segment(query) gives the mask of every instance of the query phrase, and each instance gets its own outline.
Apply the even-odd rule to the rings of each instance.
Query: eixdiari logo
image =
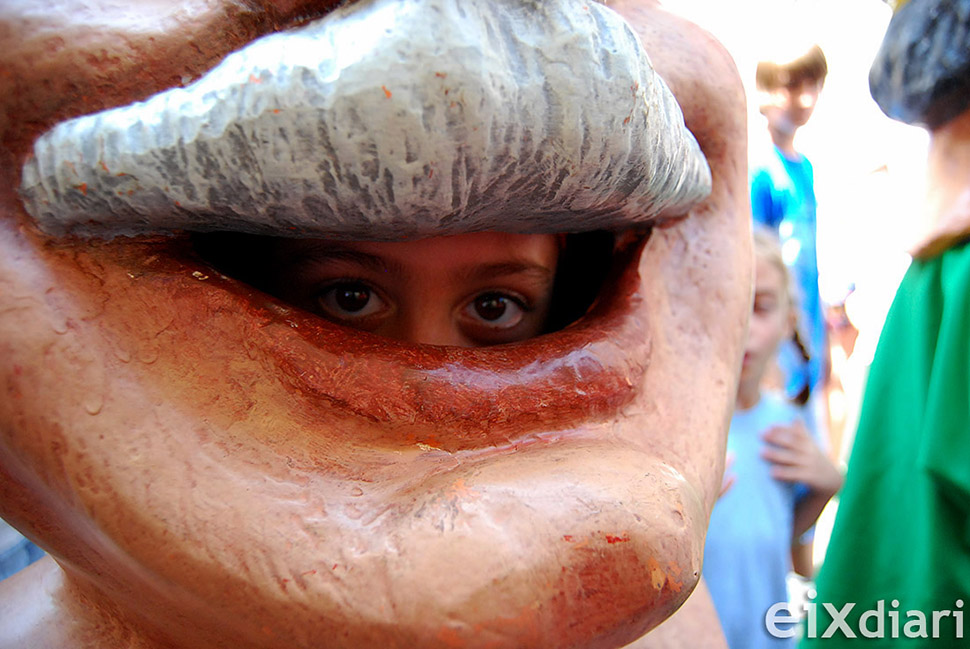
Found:
[[[927,612],[920,610],[899,610],[900,602],[895,598],[887,605],[885,600],[879,600],[875,606],[850,619],[856,603],[848,603],[838,606],[827,602],[817,603],[813,601],[817,594],[814,590],[807,590],[807,602],[802,605],[805,617],[804,637],[825,639],[840,635],[846,638],[916,638],[933,639],[948,638],[963,639],[963,599],[956,599],[953,609],[935,610]],[[777,638],[790,638],[795,637],[801,616],[793,614],[787,602],[780,602],[770,606],[765,615],[765,625],[768,633]],[[819,606],[831,617],[831,621],[820,631],[818,622]]]

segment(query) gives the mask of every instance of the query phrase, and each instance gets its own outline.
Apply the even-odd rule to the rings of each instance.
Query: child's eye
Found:
[[[526,309],[520,300],[507,294],[492,292],[488,292],[475,297],[465,308],[465,313],[478,323],[483,324],[491,328],[507,329],[517,326],[523,319]]]
[[[776,300],[769,297],[763,297],[759,295],[755,299],[753,305],[753,313],[760,315],[766,315],[772,313],[778,309],[778,303]]]
[[[342,319],[364,318],[375,314],[386,308],[386,303],[372,288],[363,283],[355,281],[346,281],[332,284],[326,287],[317,297],[317,302],[326,315]]]

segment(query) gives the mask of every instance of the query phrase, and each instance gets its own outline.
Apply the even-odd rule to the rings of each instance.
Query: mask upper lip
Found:
[[[27,210],[46,233],[104,237],[189,230],[229,230],[273,235],[375,240],[395,240],[475,231],[554,232],[623,229],[682,214],[710,193],[710,170],[669,89],[654,71],[637,38],[619,16],[602,5],[573,0],[545,3],[436,0],[419,3],[382,0],[351,4],[301,28],[264,37],[237,52],[189,87],[167,90],[146,101],[63,122],[39,138],[22,172],[21,194]]]

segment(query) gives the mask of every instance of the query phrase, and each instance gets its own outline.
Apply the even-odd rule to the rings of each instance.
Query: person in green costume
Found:
[[[966,647],[970,641],[970,624],[964,625],[965,610],[970,609],[970,215],[970,51],[970,0],[920,0],[897,8],[869,77],[873,97],[890,117],[929,128],[931,135],[927,211],[933,218],[932,230],[914,251],[912,264],[900,285],[886,321],[870,371],[855,442],[826,559],[817,579],[817,594],[808,611],[801,648],[858,646]]]

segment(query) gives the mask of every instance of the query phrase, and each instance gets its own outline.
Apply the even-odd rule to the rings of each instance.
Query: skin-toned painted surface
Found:
[[[712,36],[695,25],[665,11],[658,3],[623,0],[609,5],[630,22],[642,40],[656,69],[668,83],[684,110],[686,124],[698,140],[713,170],[713,193],[701,210],[694,210],[691,218],[676,227],[688,229],[674,235],[691,241],[687,258],[680,263],[661,264],[652,271],[662,273],[667,284],[677,284],[678,273],[689,273],[694,279],[685,283],[678,293],[704,307],[694,317],[707,322],[723,322],[728,313],[716,299],[699,297],[695,292],[719,284],[716,295],[728,295],[730,283],[751,287],[751,249],[744,243],[735,246],[723,245],[727,241],[748,242],[750,225],[747,184],[747,134],[744,119],[744,95],[733,59]],[[654,631],[631,645],[637,649],[727,649],[706,585],[701,582],[684,605],[670,618]],[[724,450],[719,443],[708,446],[695,438],[686,442],[699,470],[710,476],[721,476],[723,459],[707,453]],[[713,284],[710,277],[702,279],[688,268],[697,267],[729,273]],[[669,342],[689,350],[691,328],[687,328],[684,335],[674,336]],[[672,393],[692,389],[688,378],[682,375]],[[712,369],[705,360],[695,357],[695,368]],[[691,222],[698,213],[706,215],[707,223]],[[707,329],[730,336],[726,329]],[[735,367],[740,367],[741,357],[739,353]],[[716,498],[719,484],[712,495]]]
[[[707,517],[720,486],[723,445],[751,298],[742,93],[731,62],[708,36],[650,4],[618,6],[638,30],[654,63],[684,108],[685,119],[712,166],[713,193],[684,219],[642,237],[623,237],[607,287],[587,317],[561,331],[510,345],[472,349],[418,345],[342,328],[220,274],[197,256],[186,236],[101,240],[50,239],[35,228],[12,188],[33,138],[61,119],[141,98],[203,68],[256,34],[313,11],[305,6],[239,12],[216,4],[128,9],[161,31],[137,29],[138,19],[82,3],[27,20],[26,9],[6,6],[0,16],[12,40],[3,61],[31,53],[34,67],[19,66],[3,96],[4,183],[0,199],[0,513],[54,556],[0,588],[0,647],[616,647],[629,643],[669,616],[696,584]],[[44,46],[57,33],[74,35],[57,48]],[[171,58],[152,54],[162,44],[182,53]],[[58,85],[67,77],[74,84],[63,97]],[[24,101],[36,108],[25,122]]]

